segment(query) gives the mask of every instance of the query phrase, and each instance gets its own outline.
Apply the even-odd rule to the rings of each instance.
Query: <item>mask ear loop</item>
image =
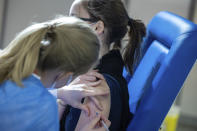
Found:
[[[56,81],[55,81],[49,89],[55,89],[56,83]]]
[[[73,79],[73,77],[74,76],[70,75],[69,76],[65,85],[66,85],[66,86],[70,84]],[[61,75],[58,75],[55,79],[55,81],[51,87],[51,88],[55,88],[57,82],[55,82],[59,79],[57,78]]]
[[[67,85],[69,85],[71,83],[73,76],[71,74],[68,78],[68,80],[66,84]]]
[[[54,81],[52,85],[50,85],[52,86],[47,89],[51,90],[55,89],[57,82],[56,81],[59,75],[57,76],[56,76]]]

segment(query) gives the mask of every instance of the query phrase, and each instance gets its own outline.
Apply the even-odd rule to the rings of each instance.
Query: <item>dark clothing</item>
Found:
[[[119,51],[120,50],[113,50],[108,53],[102,57],[98,66],[97,67],[97,68],[101,74],[102,73],[110,89],[111,97],[111,107],[109,116],[109,120],[111,121],[110,131],[122,131],[126,130],[127,126],[129,123],[132,117],[132,115],[129,110],[129,97],[126,80],[124,79],[122,75],[124,64],[122,57]],[[77,124],[81,111],[77,109],[70,107],[70,110],[66,117],[66,122],[65,127],[66,131],[74,131],[75,128]]]

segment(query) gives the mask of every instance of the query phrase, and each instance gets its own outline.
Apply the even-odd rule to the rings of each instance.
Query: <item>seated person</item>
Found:
[[[71,7],[70,11],[70,15],[77,17],[87,22],[94,29],[98,36],[101,42],[100,61],[96,68],[105,78],[105,83],[110,89],[110,98],[111,104],[105,107],[103,106],[105,110],[103,114],[107,116],[109,115],[109,119],[111,122],[110,131],[125,131],[132,117],[132,115],[129,110],[129,98],[126,80],[122,77],[123,68],[125,65],[132,75],[133,71],[133,66],[139,55],[140,44],[145,33],[145,25],[138,20],[130,19],[121,0],[75,0]],[[84,114],[81,114],[81,111],[71,107],[70,109],[67,109],[67,111],[62,119],[63,126],[62,131],[65,125],[65,131],[73,131],[76,127],[78,122],[79,126],[81,122],[85,121],[85,118],[80,119],[80,113],[82,118]],[[121,41],[126,34],[127,33],[129,37],[129,41],[125,47],[121,46]],[[109,104],[108,98],[97,98],[101,100],[105,101]],[[88,103],[88,99],[84,101]],[[121,49],[124,51],[121,54]],[[66,119],[64,122],[65,117],[66,115]]]

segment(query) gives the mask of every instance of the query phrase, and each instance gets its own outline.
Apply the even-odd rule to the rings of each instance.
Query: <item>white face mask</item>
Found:
[[[55,89],[57,82],[56,81],[51,85],[52,86],[47,89],[50,90]],[[72,75],[71,74],[68,78],[68,80],[65,85],[67,85],[71,83],[72,79]]]
[[[71,83],[73,76],[71,74],[68,78],[68,80],[66,84],[67,85],[69,85]]]
[[[55,89],[56,84],[56,80],[51,86],[49,89]]]

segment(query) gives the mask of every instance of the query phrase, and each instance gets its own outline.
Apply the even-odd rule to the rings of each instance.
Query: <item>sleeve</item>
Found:
[[[56,102],[56,98],[55,100],[54,98],[50,93],[46,92],[46,95],[42,97],[42,101],[41,99],[40,104],[39,111],[37,113],[37,118],[38,118],[35,126],[36,126],[37,129],[35,130],[40,131],[42,129],[43,131],[43,129],[47,131],[57,131],[59,130],[59,126],[58,111],[58,107]]]

